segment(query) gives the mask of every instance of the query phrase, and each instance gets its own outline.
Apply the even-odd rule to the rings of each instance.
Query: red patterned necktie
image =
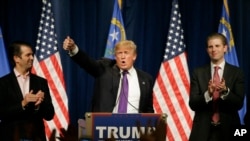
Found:
[[[219,66],[215,66],[214,69],[213,83],[216,85],[218,85],[220,82],[220,78],[218,72],[218,70],[221,68]],[[219,98],[219,91],[217,90],[216,89],[213,93],[213,99],[216,100]]]
[[[212,119],[214,123],[218,123],[220,116],[219,118],[219,113],[218,100],[220,96],[219,92],[218,90],[214,90],[213,95],[213,114]],[[219,66],[215,66],[214,69],[213,82],[216,86],[217,85],[220,83],[220,78],[218,72],[218,71],[220,68]]]
[[[122,82],[121,86],[121,90],[119,98],[119,102],[118,113],[127,113],[127,109],[128,97],[128,82],[127,77],[128,71],[123,70],[125,71],[122,72],[123,76],[122,80],[121,84]]]

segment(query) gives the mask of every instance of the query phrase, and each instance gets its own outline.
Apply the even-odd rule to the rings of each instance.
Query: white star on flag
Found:
[[[112,41],[117,40],[118,40],[118,36],[119,32],[117,32],[116,33],[115,28],[112,33],[109,35],[112,37]]]

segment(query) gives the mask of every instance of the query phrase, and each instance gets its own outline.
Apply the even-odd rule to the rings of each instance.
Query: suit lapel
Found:
[[[225,79],[227,83],[231,82],[230,77],[231,79],[230,75],[231,77],[230,72],[231,74],[229,67],[230,66],[226,63],[224,68],[223,77]]]
[[[12,85],[11,85],[13,89],[14,93],[12,94],[16,94],[17,98],[20,100],[24,99],[23,98],[23,95],[20,87],[15,74],[13,71],[10,76],[11,77],[11,81]]]
[[[29,90],[33,90],[33,93],[36,93],[40,90],[42,90],[42,86],[40,81],[41,80],[37,78],[34,74],[30,73],[30,85]]]
[[[212,79],[211,70],[211,65],[209,65],[206,67],[206,71],[204,71],[209,73],[205,73],[205,78],[206,76],[205,81],[205,82],[209,82],[210,79]]]
[[[144,78],[138,70],[136,68],[136,72],[138,77],[138,81],[140,89],[140,98],[141,100],[140,101],[142,102],[146,93],[148,93],[145,91],[149,89],[145,88],[147,87],[146,80],[145,82]]]
[[[29,83],[30,87],[29,85],[29,91],[33,90],[33,94],[34,92],[34,81],[35,83],[34,78],[32,74],[30,74],[30,85]]]
[[[228,77],[228,73],[229,74],[227,69],[228,69],[227,65],[226,63],[224,67],[223,78]]]
[[[119,68],[115,65],[112,69],[113,76],[111,76],[112,78],[112,82],[113,92],[113,96],[115,96],[115,99],[117,95],[120,82],[121,75],[120,72]]]

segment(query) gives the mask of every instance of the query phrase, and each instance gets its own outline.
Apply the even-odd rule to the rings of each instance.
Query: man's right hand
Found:
[[[73,39],[71,39],[68,35],[67,38],[66,37],[63,43],[63,46],[64,50],[71,51],[75,49],[76,47],[76,46]]]
[[[30,91],[30,92],[25,95],[23,100],[22,101],[22,107],[25,107],[28,103],[33,102],[37,102],[37,101],[39,98],[39,96],[31,93],[33,93],[33,90]]]

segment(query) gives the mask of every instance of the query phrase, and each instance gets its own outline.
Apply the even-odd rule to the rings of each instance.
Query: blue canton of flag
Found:
[[[1,26],[0,28],[0,77],[4,76],[5,75],[10,72],[9,64],[8,61],[8,57],[7,57],[5,48],[3,38],[2,32],[1,30]]]
[[[39,62],[49,57],[53,54],[57,52],[57,43],[55,31],[54,22],[53,14],[51,10],[51,5],[48,4],[43,7],[43,12],[41,16],[41,18],[39,30],[37,42],[36,49],[36,55]]]
[[[180,12],[179,14],[177,10],[173,11],[171,17],[169,29],[168,35],[165,52],[164,59],[165,60],[169,60],[177,56],[185,51],[184,37],[183,29],[181,27],[181,21]]]
[[[124,40],[126,39],[126,35],[124,27],[124,25],[120,8],[118,4],[118,0],[114,0],[114,6],[113,13],[111,21],[111,23],[108,36],[107,43],[104,56],[106,58],[114,59],[114,47],[116,43],[122,40]]]
[[[222,13],[218,30],[218,32],[223,34],[227,39],[228,46],[228,50],[226,54],[225,55],[225,59],[228,63],[239,67],[236,51],[233,36],[232,29],[230,23],[229,13],[229,9],[227,0],[223,0]],[[246,113],[246,105],[247,107],[246,101],[246,97],[245,95],[244,102],[242,109],[238,112],[240,117],[241,123],[242,124],[244,124],[244,117]]]

